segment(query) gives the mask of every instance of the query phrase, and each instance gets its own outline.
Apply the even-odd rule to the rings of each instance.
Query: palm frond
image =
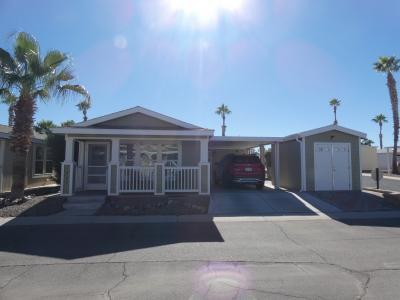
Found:
[[[17,66],[15,62],[10,53],[2,48],[0,48],[0,67],[3,72],[13,72],[16,70]]]
[[[66,98],[74,94],[82,95],[83,96],[88,98],[89,97],[90,97],[88,92],[85,88],[84,86],[76,84],[75,85],[71,84],[63,84],[65,85],[61,85],[57,86],[55,91],[57,95],[62,96],[60,97]]]
[[[15,104],[18,98],[8,89],[4,88],[0,89],[0,99],[1,103],[3,103],[9,106]]]
[[[68,56],[60,51],[56,50],[52,50],[48,52],[47,53],[44,58],[43,63],[45,68],[54,69],[59,66],[64,62],[68,60]]]
[[[29,34],[25,32],[19,32],[15,40],[14,49],[14,54],[17,61],[27,66],[28,64],[29,59],[33,56],[40,56],[40,48],[38,43],[34,37]]]

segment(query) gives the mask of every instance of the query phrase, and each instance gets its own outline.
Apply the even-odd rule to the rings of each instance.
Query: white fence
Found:
[[[119,166],[119,179],[120,183],[119,190],[121,192],[154,192],[155,172],[155,167],[135,167]]]
[[[199,188],[199,167],[165,167],[165,192],[197,192]]]
[[[119,192],[123,193],[144,192],[154,192],[155,190],[156,175],[154,167],[119,166]],[[165,192],[199,192],[199,167],[164,167],[163,178],[157,178],[157,180],[164,181],[164,188]]]

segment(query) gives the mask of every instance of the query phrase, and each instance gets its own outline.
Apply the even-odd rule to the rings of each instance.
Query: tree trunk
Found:
[[[10,126],[10,128],[13,124],[14,114],[14,105],[10,104],[12,105],[9,105],[8,112],[8,126]]]
[[[86,123],[87,119],[87,111],[85,110],[83,110],[83,119]]]
[[[387,84],[389,91],[391,102],[393,117],[394,135],[393,152],[392,173],[396,174],[400,173],[399,172],[397,164],[397,149],[399,133],[399,121],[398,102],[398,98],[396,86],[396,82],[391,72],[387,72]]]
[[[226,129],[225,120],[225,115],[222,115],[223,122],[222,129],[222,136],[225,136]]]
[[[11,199],[22,198],[24,194],[26,171],[27,155],[31,147],[33,132],[32,130],[34,121],[33,117],[36,110],[35,100],[28,94],[21,94],[21,95],[15,105],[14,110],[15,115],[11,135],[11,150],[16,154],[13,163],[13,176],[12,174],[13,181],[11,191]]]
[[[379,124],[380,128],[379,138],[380,142],[380,149],[383,149],[383,141],[382,128],[382,124]]]
[[[337,125],[337,118],[336,113],[337,115],[337,109],[335,105],[334,107],[334,125]]]

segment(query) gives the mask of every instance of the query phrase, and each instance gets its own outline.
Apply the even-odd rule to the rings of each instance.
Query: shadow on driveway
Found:
[[[181,243],[224,242],[224,240],[213,222],[204,222],[200,223],[176,223],[116,224],[90,224],[56,225],[12,226],[0,226],[0,252],[8,252],[66,259],[74,259],[94,256],[172,244]]]

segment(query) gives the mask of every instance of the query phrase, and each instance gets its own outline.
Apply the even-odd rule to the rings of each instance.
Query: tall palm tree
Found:
[[[397,164],[397,153],[399,133],[399,122],[398,99],[397,90],[396,86],[396,82],[394,78],[393,73],[399,71],[400,67],[400,61],[394,56],[383,56],[378,58],[378,61],[374,63],[374,70],[381,72],[386,74],[387,83],[391,104],[393,117],[394,135],[393,149],[392,170],[393,174],[398,174],[399,172]]]
[[[384,122],[386,123],[387,121],[386,116],[382,114],[378,114],[380,115],[376,115],[372,120],[374,122],[378,124],[379,126],[379,133],[380,149],[384,148],[383,147],[383,142],[382,127]]]
[[[37,109],[37,102],[40,100],[46,103],[51,97],[60,98],[65,98],[73,94],[77,94],[89,97],[88,93],[84,87],[80,85],[70,83],[74,76],[68,64],[69,60],[67,55],[57,50],[52,50],[46,53],[43,58],[41,54],[39,45],[35,38],[24,32],[20,32],[15,35],[14,42],[11,53],[0,47],[0,86],[18,97],[14,107],[14,111],[15,115],[11,133],[11,149],[15,154],[13,164],[13,182],[11,190],[11,199],[22,198],[24,192],[27,154],[31,146],[33,131],[34,116]]]
[[[87,98],[77,104],[78,110],[82,111],[83,115],[83,120],[86,121],[87,121],[87,110],[91,108],[91,102],[90,98]]]
[[[221,115],[223,123],[222,126],[222,136],[225,136],[226,130],[226,126],[225,121],[226,115],[230,114],[231,112],[228,107],[228,106],[224,104],[220,104],[222,105],[218,107],[216,111],[216,114]]]
[[[330,100],[329,104],[333,107],[334,117],[334,125],[337,125],[338,124],[337,119],[337,106],[338,108],[341,104],[341,101],[335,98],[334,98]]]
[[[6,104],[8,107],[8,126],[12,126],[14,118],[14,107],[17,100],[17,97],[7,89],[5,88],[1,88],[0,91],[0,97],[1,103]]]

